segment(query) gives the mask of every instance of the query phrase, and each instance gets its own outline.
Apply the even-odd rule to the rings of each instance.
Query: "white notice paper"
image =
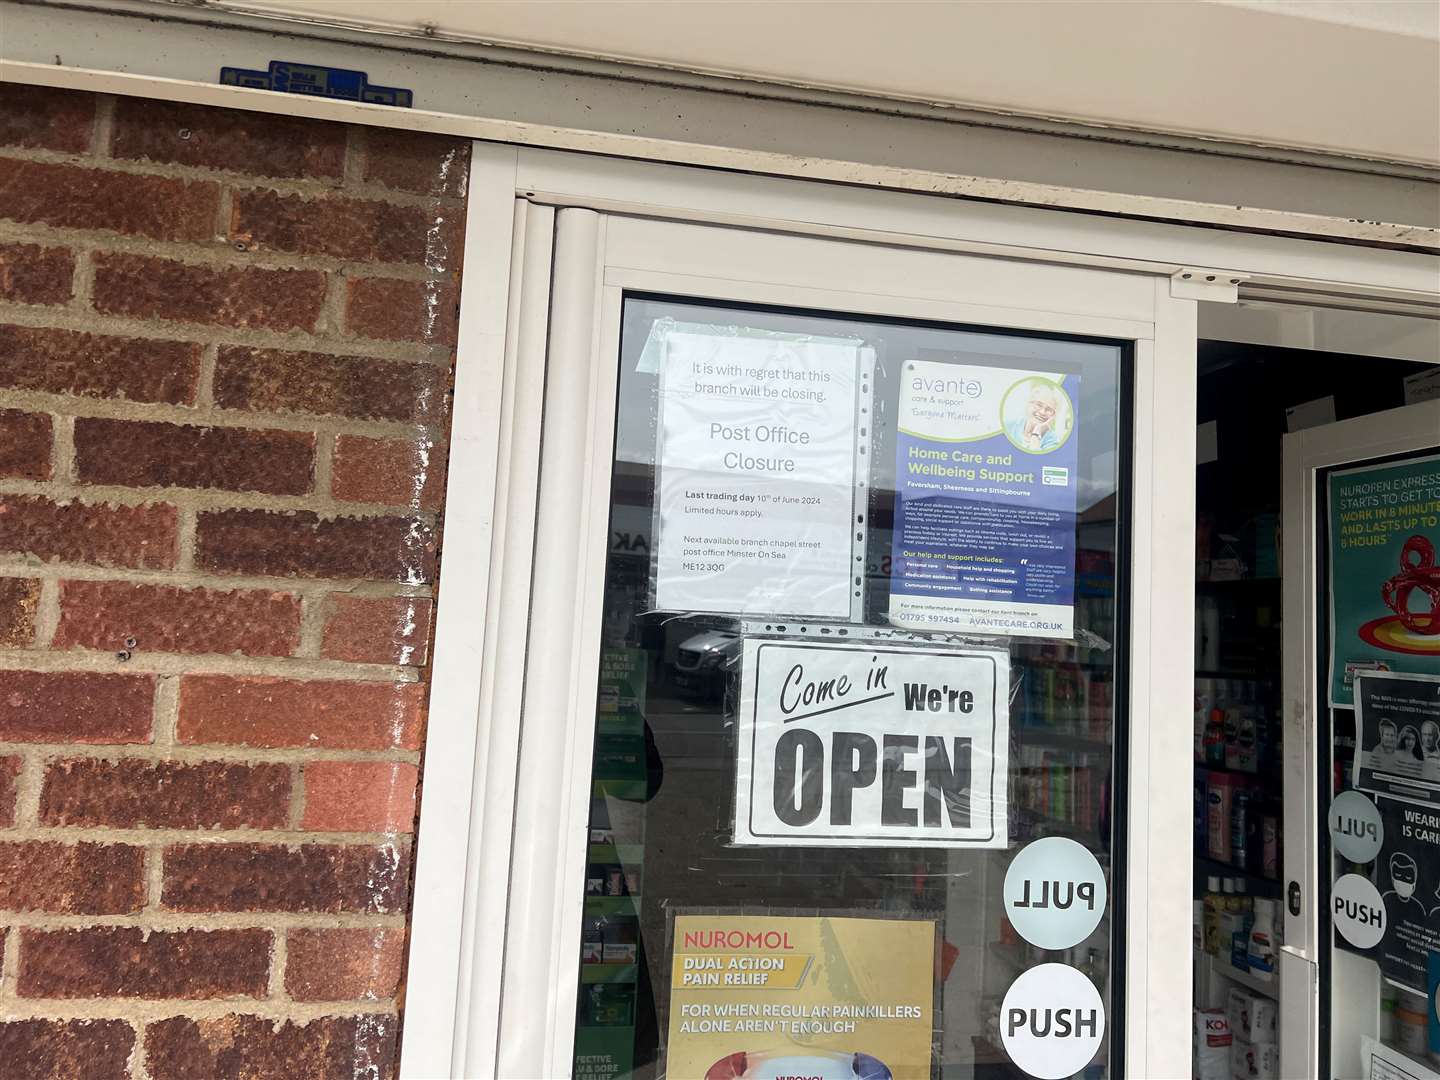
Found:
[[[1008,653],[1003,651],[805,643],[752,639],[745,641],[738,717],[735,841],[737,845],[866,847],[870,846],[1003,848],[1007,845]]]
[[[657,610],[777,616],[847,618],[851,612],[855,489],[857,385],[862,353],[860,343],[741,336],[677,330],[666,336],[661,377],[657,493],[657,540],[654,556],[654,606]]]
[[[1369,1036],[1362,1036],[1362,1062],[1364,1080],[1440,1080],[1440,1074],[1411,1057],[1381,1043]]]

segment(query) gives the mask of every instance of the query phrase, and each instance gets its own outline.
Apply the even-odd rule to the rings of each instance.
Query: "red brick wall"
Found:
[[[0,939],[0,1070],[7,1080],[389,1077],[394,1069],[441,500],[468,158],[464,143],[273,116],[0,85]]]

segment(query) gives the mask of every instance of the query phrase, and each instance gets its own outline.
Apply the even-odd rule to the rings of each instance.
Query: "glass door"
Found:
[[[1440,1075],[1440,1015],[1436,1011],[1436,987],[1440,980],[1440,569],[1440,401],[1430,401],[1286,437],[1287,521],[1303,521],[1286,552],[1305,568],[1287,588],[1287,698],[1301,707],[1309,735],[1293,755],[1287,742],[1287,942],[1282,954],[1282,1060],[1310,1063],[1309,1075],[1347,1079],[1391,1076],[1432,1080]]]
[[[1151,278],[563,210],[558,212],[520,762],[499,1060],[502,1074],[702,1080],[1161,1075],[1144,1062],[1187,1057],[1150,1042],[1162,1024],[1144,1002],[1172,976],[1178,994],[1188,987],[1188,858],[1162,859],[1151,830],[1185,826],[1184,788],[1153,768],[1152,754],[1175,753],[1173,774],[1183,777],[1189,601],[1174,609],[1181,638],[1157,648],[1146,612],[1170,580],[1183,599],[1188,559],[1169,577],[1150,556],[1159,531],[1183,553],[1191,539],[1182,515],[1158,521],[1155,402],[1169,402],[1175,424],[1193,424],[1193,356],[1178,348],[1173,381],[1156,373],[1157,327],[1190,307]],[[1154,883],[1169,874],[1181,887],[1157,898]],[[1156,701],[1174,705],[1167,724],[1156,723]]]

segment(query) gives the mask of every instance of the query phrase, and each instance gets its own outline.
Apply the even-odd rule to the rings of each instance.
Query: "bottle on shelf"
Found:
[[[1254,901],[1254,912],[1253,923],[1250,931],[1247,960],[1250,973],[1259,980],[1269,982],[1274,981],[1277,960],[1275,939],[1276,901],[1257,897]]]
[[[1222,956],[1228,955],[1231,965],[1242,970],[1248,970],[1248,942],[1250,926],[1250,898],[1243,893],[1244,881],[1240,878],[1230,878],[1225,880],[1228,891],[1226,898],[1226,917],[1222,921],[1222,930],[1220,946]]]
[[[1251,792],[1242,788],[1233,795],[1229,824],[1230,832],[1230,855],[1232,863],[1237,867],[1243,869],[1248,866],[1248,845],[1250,833],[1250,820]]]
[[[1211,710],[1205,730],[1203,743],[1206,764],[1213,767],[1225,767],[1225,713],[1223,709],[1216,707]]]

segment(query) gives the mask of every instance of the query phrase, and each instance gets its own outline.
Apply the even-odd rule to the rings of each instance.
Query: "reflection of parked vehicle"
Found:
[[[685,639],[678,647],[674,667],[674,680],[679,689],[691,696],[706,698],[718,698],[723,696],[728,677],[738,669],[743,649],[743,639],[737,632],[710,628]]]

